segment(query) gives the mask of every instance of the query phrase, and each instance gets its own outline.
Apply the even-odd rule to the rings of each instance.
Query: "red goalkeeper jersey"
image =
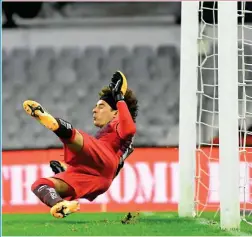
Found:
[[[83,135],[84,144],[82,149],[79,153],[74,153],[68,148],[67,144],[64,144],[64,149],[65,153],[64,158],[65,162],[69,165],[68,169],[64,172],[55,175],[54,177],[62,180],[74,188],[75,192],[66,199],[71,200],[78,198],[83,197],[91,201],[95,199],[99,195],[105,192],[110,186],[113,180],[122,166],[123,166],[123,161],[132,150],[131,147],[133,137],[136,131],[136,127],[125,102],[123,101],[117,103],[118,112],[118,116],[100,130],[98,132],[94,137],[82,131],[78,131]]]
[[[136,131],[136,127],[134,122],[128,109],[127,105],[123,100],[117,103],[118,112],[118,116],[98,131],[94,137],[82,131],[78,131],[83,135],[84,144],[83,148],[80,152],[76,153],[71,152],[67,145],[64,146],[65,153],[64,158],[66,163],[72,166],[81,168],[83,172],[95,175],[99,175],[101,174],[108,177],[109,176],[112,178],[118,166],[120,159],[123,155],[129,151],[131,146],[133,137]]]
[[[132,140],[134,135],[136,131],[136,128],[134,123],[129,112],[128,111],[127,105],[123,102],[124,103],[119,102],[118,104],[119,116],[114,119],[104,127],[98,131],[96,135],[95,134],[95,138],[102,142],[108,148],[119,157],[120,157],[125,153],[132,143]]]

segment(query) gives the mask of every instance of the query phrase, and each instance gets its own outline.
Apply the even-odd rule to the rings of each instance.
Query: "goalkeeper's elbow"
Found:
[[[130,136],[134,136],[136,132],[136,126],[134,122],[133,124],[130,128],[129,130],[129,134]]]
[[[120,131],[119,132],[120,136],[122,139],[126,139],[127,138],[135,135],[136,131],[136,127],[135,123],[131,123],[133,124],[129,124],[129,126],[127,126],[127,128]]]

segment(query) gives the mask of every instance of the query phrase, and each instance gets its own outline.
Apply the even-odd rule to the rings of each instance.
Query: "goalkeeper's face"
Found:
[[[114,118],[116,117],[117,111],[118,110],[112,110],[112,109],[108,103],[102,100],[99,100],[93,110],[93,122],[96,127],[102,127],[106,125],[108,123]]]

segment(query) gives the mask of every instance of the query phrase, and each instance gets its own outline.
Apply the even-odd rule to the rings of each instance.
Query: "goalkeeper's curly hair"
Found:
[[[127,105],[131,115],[134,122],[136,122],[136,118],[138,113],[138,101],[134,93],[131,89],[127,89],[126,94],[124,96],[124,101],[125,101]],[[99,96],[112,96],[112,93],[109,87],[108,86],[104,86],[99,93]]]

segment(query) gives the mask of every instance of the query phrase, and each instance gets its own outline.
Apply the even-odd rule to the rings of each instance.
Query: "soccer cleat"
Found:
[[[52,131],[54,131],[58,129],[59,127],[59,125],[55,118],[46,111],[38,102],[30,100],[26,100],[23,104],[23,107],[27,114],[33,117],[43,125]]]
[[[68,201],[64,200],[64,201],[58,203],[52,207],[50,211],[51,215],[55,217],[56,218],[63,218],[67,216],[72,213],[76,212],[80,210],[80,205],[78,201]]]
[[[122,86],[121,89],[122,94],[125,95],[127,90],[127,80],[125,75],[120,71],[117,71],[120,73],[123,80]]]

